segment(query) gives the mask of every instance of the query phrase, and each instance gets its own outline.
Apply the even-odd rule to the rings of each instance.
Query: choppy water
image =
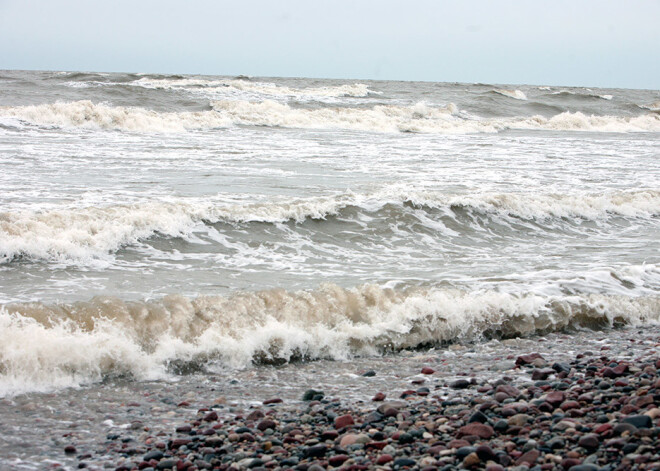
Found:
[[[566,328],[655,323],[660,319],[660,91],[462,84],[1,71],[0,80],[0,396],[89,384],[114,375],[141,380],[170,377],[184,371],[304,358],[345,358],[480,336],[515,336]]]

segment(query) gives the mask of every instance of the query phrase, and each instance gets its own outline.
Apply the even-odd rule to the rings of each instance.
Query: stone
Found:
[[[327,449],[325,445],[321,444],[317,445],[314,445],[309,447],[304,450],[304,457],[307,458],[311,457],[316,458],[325,456]]]
[[[273,398],[263,401],[264,406],[265,405],[269,405],[274,404],[281,403],[284,401],[280,398]]]
[[[262,421],[257,425],[257,429],[261,431],[266,431],[264,430],[270,429],[275,430],[277,426],[276,422],[270,419],[266,419]]]
[[[472,414],[468,420],[468,423],[476,422],[485,423],[488,421],[488,417],[480,411],[477,411]]]
[[[361,375],[364,377],[372,377],[376,376],[376,372],[373,370],[368,370]]]
[[[537,359],[545,359],[538,353],[530,353],[532,354],[523,355],[519,356],[516,360],[515,364],[518,366],[526,365],[531,364]]]
[[[207,422],[213,422],[218,420],[218,416],[216,412],[214,411],[208,413],[204,416],[203,420]]]
[[[541,453],[537,450],[530,450],[519,457],[516,461],[516,465],[521,465],[524,463],[528,463],[528,465],[533,465],[539,457]]]
[[[307,389],[303,395],[302,400],[305,401],[321,400],[324,396],[324,392],[322,391],[311,389]]]
[[[406,466],[407,467],[411,467],[416,465],[416,461],[412,459],[408,458],[399,458],[395,460],[394,461],[393,466],[396,467],[402,467]]]
[[[392,461],[393,461],[393,457],[389,454],[381,454],[376,460],[376,464],[381,465],[383,465]]]
[[[334,425],[336,429],[342,429],[350,425],[354,425],[355,422],[350,414],[348,414],[338,417],[334,420]]]
[[[457,380],[452,382],[449,386],[454,389],[465,389],[469,387],[470,386],[470,382],[468,380],[464,379],[459,379]]]
[[[557,407],[562,403],[565,401],[565,395],[566,394],[561,391],[552,391],[545,396],[545,401],[551,405],[556,408]]]
[[[648,428],[652,427],[653,423],[651,418],[647,415],[635,415],[624,418],[622,422],[632,425],[637,428]]]
[[[164,454],[161,451],[157,450],[152,450],[144,455],[143,458],[144,461],[147,462],[153,459],[159,461],[163,458]]]
[[[549,376],[555,373],[555,370],[551,368],[543,368],[541,369],[535,369],[532,373],[531,377],[533,381],[543,380],[547,379]]]
[[[494,432],[493,428],[488,425],[477,422],[473,422],[475,423],[470,423],[460,428],[458,434],[459,438],[465,436],[474,435],[480,438],[487,439],[493,436]]]
[[[329,458],[328,461],[330,465],[334,467],[338,467],[340,466],[351,457],[345,454],[338,454],[340,455],[335,455]]]
[[[435,371],[433,368],[427,367],[423,367],[421,371],[422,374],[429,375],[435,373]]]
[[[581,437],[578,441],[578,445],[590,451],[597,449],[600,445],[600,440],[598,436],[594,434],[586,434]]]
[[[380,392],[377,392],[372,399],[372,401],[378,402],[383,401],[385,400],[386,396],[384,393]]]
[[[478,465],[481,461],[481,460],[476,452],[473,452],[469,454],[463,459],[463,466],[468,467],[470,467]]]

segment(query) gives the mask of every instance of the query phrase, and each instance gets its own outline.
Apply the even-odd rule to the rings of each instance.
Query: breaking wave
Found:
[[[142,78],[130,84],[146,88],[173,90],[191,88],[226,88],[272,96],[288,96],[292,97],[305,96],[330,97],[365,97],[374,92],[369,89],[366,84],[358,83],[334,86],[320,87],[293,88],[266,82],[257,82],[237,79],[229,80],[212,80],[185,78],[175,80],[169,79],[162,79]]]
[[[507,97],[519,100],[527,100],[527,95],[526,97],[525,93],[520,90],[495,89],[493,92]]]
[[[85,100],[72,102],[13,107],[0,107],[0,115],[14,117],[33,124],[84,128],[117,130],[137,132],[182,132],[195,129],[208,129],[229,126],[233,123],[214,111],[184,112],[158,112],[141,108],[112,106],[101,103],[95,104],[90,101]]]
[[[62,305],[46,305],[39,303],[13,304],[0,309],[0,394],[75,386],[100,380],[108,376],[129,375],[139,379],[161,378],[177,371],[171,366],[185,364],[197,369],[212,364],[243,368],[255,362],[272,362],[322,358],[341,359],[423,346],[461,339],[477,339],[481,337],[512,337],[576,327],[602,328],[620,324],[657,323],[660,318],[660,298],[656,296],[635,298],[603,295],[546,296],[485,291],[472,292],[449,288],[414,288],[395,290],[372,284],[346,289],[327,283],[316,290],[291,292],[283,290],[240,292],[227,296],[206,296],[192,299],[174,294],[157,301],[129,302],[109,297],[95,297],[91,301]]]
[[[206,130],[236,125],[243,125],[311,129],[334,129],[390,133],[407,132],[450,134],[494,133],[511,129],[567,131],[618,132],[660,132],[660,115],[651,114],[634,117],[602,116],[589,116],[579,112],[564,112],[549,118],[541,116],[510,118],[465,118],[454,104],[438,107],[421,103],[411,106],[377,105],[370,108],[350,107],[295,108],[290,105],[269,100],[255,102],[240,100],[212,101],[213,111],[181,112],[158,112],[142,108],[114,106],[101,103],[95,104],[90,101],[82,101],[13,107],[0,107],[0,116],[16,118],[32,124],[95,129],[105,129],[138,132],[183,132],[193,130]]]
[[[0,213],[0,262],[8,263],[21,258],[81,263],[105,257],[123,247],[159,234],[169,237],[178,237],[191,233],[197,224],[224,222],[229,223],[247,223],[251,222],[274,223],[290,221],[300,223],[308,219],[324,219],[355,207],[384,218],[393,217],[390,213],[378,213],[389,205],[402,215],[406,206],[438,211],[444,216],[460,220],[462,212],[500,218],[513,218],[542,221],[549,219],[578,218],[596,221],[606,220],[612,216],[630,218],[654,218],[660,214],[660,191],[652,190],[621,191],[598,194],[562,194],[492,193],[460,195],[448,195],[431,191],[410,191],[394,186],[378,192],[361,194],[350,192],[330,196],[282,201],[276,200],[257,202],[228,202],[188,198],[171,201],[158,201],[103,207],[75,208],[44,211],[26,210]]]

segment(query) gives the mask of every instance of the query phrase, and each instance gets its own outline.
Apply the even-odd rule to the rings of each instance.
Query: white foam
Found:
[[[492,133],[511,129],[606,132],[660,132],[660,115],[650,114],[632,117],[598,116],[566,112],[547,118],[540,116],[509,118],[493,118],[465,117],[453,103],[443,106],[431,106],[420,102],[411,106],[378,105],[371,108],[349,107],[296,108],[284,103],[267,100],[255,102],[242,100],[219,100],[211,103],[215,111],[185,112],[160,112],[139,108],[117,107],[85,101],[14,107],[0,107],[0,117],[13,117],[32,124],[139,132],[184,132],[192,130],[205,130],[234,125],[272,126],[307,129],[330,129],[392,133],[405,132],[448,134]]]
[[[367,284],[350,290],[327,283],[316,290],[293,292],[274,290],[253,293],[239,292],[229,296],[189,298],[174,295],[152,302],[125,302],[115,298],[94,298],[90,302],[51,306],[34,303],[8,306],[0,311],[0,394],[53,389],[96,381],[107,375],[130,374],[140,379],[162,378],[170,361],[202,363],[216,361],[232,367],[247,367],[255,360],[289,360],[294,357],[344,359],[352,356],[451,340],[478,337],[486,332],[508,336],[516,336],[560,329],[569,326],[610,326],[616,323],[632,324],[657,323],[660,317],[660,298],[656,296],[637,298],[599,295],[551,296],[512,294],[490,291],[468,292],[456,289],[416,288],[398,291]]]
[[[394,186],[372,193],[342,193],[330,196],[288,200],[274,199],[257,202],[229,202],[221,200],[185,198],[168,201],[151,201],[126,205],[102,207],[70,208],[41,211],[24,210],[0,213],[0,260],[11,261],[14,257],[25,256],[30,258],[64,262],[87,263],[106,259],[120,248],[150,237],[158,233],[172,237],[190,234],[201,222],[261,222],[274,223],[288,221],[302,222],[306,219],[321,219],[337,214],[346,207],[355,206],[373,213],[388,204],[401,205],[406,203],[440,209],[449,214],[456,207],[506,217],[530,219],[565,218],[604,219],[614,216],[634,218],[651,218],[660,214],[660,191],[654,190],[618,191],[599,194],[565,194],[491,193],[449,195],[432,191],[412,191],[400,186]]]
[[[357,83],[323,87],[293,88],[266,82],[258,82],[243,80],[216,80],[194,79],[156,79],[142,78],[130,84],[147,88],[171,90],[176,89],[184,89],[197,87],[206,88],[225,88],[265,95],[299,97],[297,96],[324,97],[365,97],[374,92],[369,89],[366,84]]]
[[[232,123],[214,111],[188,112],[158,112],[141,108],[112,106],[100,103],[96,105],[90,101],[81,101],[14,107],[0,107],[0,115],[14,117],[31,123],[52,125],[68,127],[95,128],[142,132],[182,132],[195,129],[208,129],[228,126]]]

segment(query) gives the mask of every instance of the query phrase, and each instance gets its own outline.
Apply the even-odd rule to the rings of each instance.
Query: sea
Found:
[[[91,441],[121,423],[125,430],[136,419],[112,402],[139,397],[161,397],[164,410],[185,396],[230,394],[236,403],[285,395],[293,383],[353,381],[369,365],[394,365],[416,356],[459,351],[451,345],[469,343],[475,351],[514,339],[531,342],[549,335],[569,341],[594,331],[604,342],[625,327],[646,328],[660,322],[660,91],[558,86],[71,72],[0,71],[0,420],[3,424],[0,465],[22,469],[75,465],[53,455],[67,432]],[[34,440],[40,421],[51,430]]]

